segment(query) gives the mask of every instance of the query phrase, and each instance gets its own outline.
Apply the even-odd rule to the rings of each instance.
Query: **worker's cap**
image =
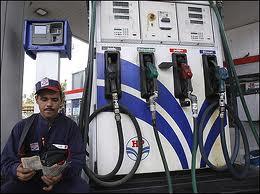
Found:
[[[36,94],[40,91],[44,89],[53,90],[51,91],[61,92],[61,86],[59,82],[55,80],[47,78],[46,76],[45,78],[44,78],[40,81],[36,83],[35,88],[36,86],[36,90],[35,94]]]

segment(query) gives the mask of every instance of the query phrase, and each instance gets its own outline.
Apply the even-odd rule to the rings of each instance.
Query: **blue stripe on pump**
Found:
[[[190,125],[182,108],[176,100],[172,95],[162,83],[158,81],[158,85],[159,95],[157,103],[169,114],[176,123],[180,129],[184,136],[189,146],[191,152],[192,150],[192,131]]]
[[[217,117],[217,118],[214,123],[208,135],[205,143],[204,146],[205,153],[207,157],[208,157],[213,146],[213,145],[215,142],[220,133],[220,117]],[[201,160],[200,167],[206,167],[206,164],[202,158]],[[225,127],[227,123],[226,116],[225,117],[224,125]]]

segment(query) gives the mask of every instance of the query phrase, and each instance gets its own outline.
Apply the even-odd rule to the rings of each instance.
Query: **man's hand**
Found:
[[[16,174],[18,179],[22,181],[27,181],[31,179],[36,173],[36,171],[31,169],[25,168],[23,168],[22,164],[23,163],[19,164],[16,170]]]
[[[55,176],[43,176],[41,177],[45,184],[46,182],[47,186],[48,187],[43,187],[43,190],[47,191],[51,191],[54,185],[60,181],[62,177],[62,174],[61,174],[58,176],[53,177]]]

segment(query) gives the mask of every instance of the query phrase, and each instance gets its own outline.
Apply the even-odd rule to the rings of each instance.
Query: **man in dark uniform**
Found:
[[[58,112],[62,103],[62,90],[59,82],[55,80],[44,78],[36,84],[36,101],[39,107],[40,113],[36,115],[30,128],[21,146],[19,148],[19,143],[22,132],[26,123],[26,118],[16,124],[13,129],[5,146],[1,155],[1,176],[4,177],[4,183],[1,187],[1,192],[5,193],[9,192],[18,193],[58,192],[63,193],[87,193],[89,190],[89,186],[87,182],[81,178],[81,172],[85,162],[85,148],[80,131],[76,123],[69,118]],[[24,168],[21,162],[21,157],[28,157],[38,155],[40,156],[47,145],[53,145],[53,144],[59,147],[64,147],[68,148],[68,157],[66,162],[69,164],[60,175],[55,176],[43,175],[41,170],[35,170]]]

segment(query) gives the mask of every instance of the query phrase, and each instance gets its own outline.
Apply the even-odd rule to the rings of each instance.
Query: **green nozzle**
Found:
[[[154,64],[150,62],[148,62],[146,63],[147,67],[147,77],[150,79],[157,78],[158,76],[159,75],[157,70]]]

